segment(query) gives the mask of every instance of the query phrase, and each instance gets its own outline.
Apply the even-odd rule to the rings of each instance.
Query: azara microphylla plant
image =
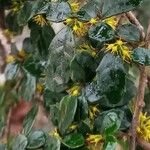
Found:
[[[3,11],[4,25],[2,29],[3,33],[9,40],[11,48],[11,52],[5,57],[5,65],[3,73],[5,74],[6,82],[0,86],[0,131],[1,135],[0,146],[0,150],[68,150],[72,149],[77,150],[136,150],[137,148],[150,149],[150,115],[146,108],[148,106],[144,99],[149,90],[149,82],[147,72],[147,68],[150,64],[150,25],[146,33],[138,20],[131,11],[142,5],[142,0],[0,0],[0,13]],[[9,116],[11,108],[16,105],[21,100],[32,102],[32,107],[23,120],[21,131],[16,135],[11,134],[9,130],[10,119]],[[34,124],[41,105],[43,106],[49,121],[48,127],[35,129]],[[23,30],[27,30],[30,34],[23,41],[21,50],[20,50],[12,40],[15,36],[22,34]]]

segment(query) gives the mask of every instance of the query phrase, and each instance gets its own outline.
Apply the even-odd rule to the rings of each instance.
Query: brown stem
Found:
[[[135,109],[132,122],[131,131],[132,136],[131,139],[131,150],[135,150],[136,146],[136,127],[137,129],[139,115],[142,110],[142,109],[144,106],[144,96],[146,84],[147,77],[146,73],[146,69],[145,66],[141,66],[140,69],[140,73],[139,84],[137,96],[136,100]]]
[[[144,101],[144,96],[145,90],[147,79],[147,74],[146,67],[144,66],[140,66],[140,75],[139,82],[138,91],[136,99],[135,109],[132,122],[131,129],[131,150],[135,150],[136,148],[136,139],[137,141],[136,129],[138,125],[138,122],[140,113],[142,110],[145,104]],[[150,46],[150,23],[149,25],[145,41],[146,43],[145,47],[149,48]]]
[[[129,12],[126,13],[127,18],[131,21],[130,22],[136,25],[140,31],[141,32],[141,36],[142,40],[145,38],[145,34],[143,26],[141,24],[132,12],[131,11]]]

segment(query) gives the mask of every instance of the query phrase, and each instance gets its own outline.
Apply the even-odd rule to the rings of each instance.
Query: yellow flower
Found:
[[[5,29],[3,33],[9,40],[13,37],[13,34],[14,36],[13,32],[8,29]]]
[[[71,27],[73,31],[73,32],[76,36],[80,37],[84,36],[87,32],[88,31],[88,27],[87,22],[82,22],[80,21],[76,18],[70,18],[66,19],[64,23]]]
[[[118,23],[118,19],[117,18],[113,16],[113,17],[108,18],[103,21],[104,22],[111,26],[114,30],[115,29]]]
[[[6,58],[6,62],[7,64],[10,63],[14,62],[16,58],[12,55],[9,54]]]
[[[55,128],[54,131],[50,132],[49,135],[55,138],[60,139],[61,139],[61,138],[58,132],[57,128]]]
[[[38,25],[42,27],[48,24],[47,23],[47,22],[45,18],[41,15],[35,15],[37,16],[33,17],[33,21]]]
[[[94,119],[100,111],[97,107],[97,105],[95,106],[90,106],[89,113],[89,117],[91,120],[95,120]]]
[[[17,56],[23,59],[25,58],[26,54],[25,50],[23,49],[21,49],[18,53],[17,55],[19,55]]]
[[[150,116],[147,116],[147,113],[142,114],[144,113],[140,113],[139,118],[139,123],[137,128],[137,132],[138,136],[147,141],[148,142],[150,142]]]
[[[69,128],[71,131],[75,131],[73,130],[77,129],[78,125],[77,124],[73,124],[69,126]]]
[[[131,60],[131,52],[128,47],[127,45],[126,47],[126,43],[120,40],[117,40],[115,43],[111,44],[107,44],[106,51],[110,52],[114,54],[118,54],[121,55],[122,59],[127,62],[130,62]]]
[[[23,4],[23,2],[21,1],[17,1],[13,0],[12,3],[11,9],[13,13],[17,13],[21,8]]]
[[[91,56],[95,57],[96,55],[96,49],[95,49],[87,43],[83,43],[83,44],[79,46],[79,49],[76,49],[81,52],[83,51],[88,52]]]
[[[103,142],[103,138],[101,134],[92,134],[94,135],[90,134],[86,139],[86,140],[88,143],[89,144],[93,144],[97,145],[99,142]]]
[[[76,96],[80,95],[81,87],[79,85],[75,85],[67,91],[71,96]]]
[[[72,11],[73,12],[77,12],[78,11],[80,6],[78,2],[72,2],[74,3],[70,3],[70,4]]]
[[[91,20],[89,22],[90,24],[95,25],[98,21],[98,19],[96,18],[91,18]]]
[[[71,18],[67,18],[69,19],[66,19],[65,23],[68,25],[71,25],[69,24],[73,23],[73,19]]]
[[[39,83],[38,83],[36,87],[36,91],[40,93],[42,93],[44,89],[43,85]]]

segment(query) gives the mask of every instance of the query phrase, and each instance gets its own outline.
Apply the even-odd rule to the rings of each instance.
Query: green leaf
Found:
[[[60,140],[56,138],[49,135],[47,135],[46,138],[46,142],[44,146],[44,150],[60,150],[60,146],[61,144]]]
[[[109,54],[109,53],[105,55],[100,63],[99,67],[97,69],[97,85],[99,86],[99,90],[100,100],[99,99],[100,105],[104,106],[111,107],[114,105],[112,104],[116,105],[120,102],[124,94],[125,84],[125,75],[126,77],[125,71],[122,60],[119,56],[114,56],[113,54]]]
[[[123,39],[129,42],[136,42],[140,41],[140,32],[138,28],[133,24],[125,24],[123,25],[118,27],[117,32],[117,33],[121,38],[122,39]]]
[[[116,15],[122,13],[127,12],[134,9],[141,4],[142,0],[104,0],[102,11],[102,14],[103,18],[104,18]]]
[[[67,135],[62,141],[63,144],[69,148],[74,149],[74,148],[78,148],[84,145],[84,136],[83,138],[82,134],[78,133],[72,133],[74,134]]]
[[[38,58],[33,56],[29,56],[28,59],[27,57],[23,64],[23,67],[32,75],[38,77],[42,76],[43,71],[44,73],[46,62],[41,60]]]
[[[44,61],[48,59],[49,51],[49,49],[48,49],[51,42],[55,35],[53,28],[49,25],[46,25],[42,27],[38,25],[33,22],[31,23],[30,23],[29,27],[31,31],[31,33],[30,33],[32,45],[33,45],[36,51],[38,51],[38,52],[40,56],[41,57],[42,57]]]
[[[89,39],[91,42],[92,46],[97,48],[100,47],[105,43],[110,41],[114,39],[115,33],[115,32],[112,28],[112,27],[105,23],[100,23],[95,26],[90,28],[89,33],[88,31]]]
[[[96,7],[100,6],[99,3],[99,2],[91,0],[87,2],[77,13],[78,20],[79,19],[84,21],[88,21],[92,18],[95,18],[97,15],[97,10],[98,8]]]
[[[25,38],[23,41],[23,45],[22,48],[26,53],[30,53],[33,52],[34,49],[32,43],[31,42],[31,38],[27,37],[29,38]]]
[[[21,135],[18,135],[13,141],[12,146],[12,150],[25,150],[27,145],[27,138],[23,135],[19,134]]]
[[[15,62],[7,64],[7,66],[6,66],[4,74],[5,74],[6,80],[14,80],[17,76],[19,72],[20,69],[19,64],[18,64]]]
[[[106,150],[116,150],[117,142],[107,142],[103,149]]]
[[[16,35],[21,34],[23,27],[20,27],[18,24],[17,19],[17,15],[14,13],[11,12],[6,16],[5,21],[7,30],[8,28],[9,30],[9,31],[13,32],[13,35]]]
[[[35,121],[38,110],[38,107],[37,106],[33,106],[32,108],[25,117],[25,118],[23,122],[23,132],[22,130],[23,134],[28,135],[30,132],[32,128]]]
[[[132,57],[133,61],[134,61],[142,65],[148,66],[149,64],[150,66],[150,50],[145,48],[140,47],[135,49],[134,48],[132,55]]]
[[[71,32],[66,28],[64,28],[55,36],[50,45],[49,49],[50,53],[49,58],[49,66],[47,67],[46,76],[46,85],[50,90],[58,93],[59,92],[63,91],[67,88],[67,84],[70,79],[70,70],[69,66],[74,54],[74,38],[72,32]]]
[[[27,1],[24,5],[22,9],[20,9],[19,13],[18,11],[17,21],[18,19],[18,23],[21,27],[22,26],[26,25],[29,20],[30,20],[33,15],[32,13],[33,9],[32,11],[32,6],[34,3],[35,2]]]
[[[46,14],[46,19],[54,22],[60,22],[65,20],[69,14],[70,12],[71,14],[71,9],[68,3],[66,2],[51,2],[48,8],[48,10]]]
[[[45,139],[46,141],[44,132],[39,130],[40,131],[32,131],[27,138],[28,138],[28,142],[27,149],[36,149],[44,145],[45,143]]]
[[[70,64],[71,75],[71,79],[74,81],[88,81],[94,78],[95,74],[96,66],[96,64],[93,57],[89,54],[86,52],[82,52],[77,54],[76,54],[72,60]]]
[[[86,100],[87,98],[87,101],[91,103],[95,103],[99,101],[100,100],[99,89],[98,85],[94,82],[91,83],[86,85],[85,89],[84,90],[84,95]]]
[[[58,114],[59,110],[59,103],[57,103],[53,105],[48,106],[50,107],[51,120],[53,124],[53,125],[58,126],[59,122],[59,112]]]
[[[77,106],[77,98],[75,97],[70,96],[66,96],[61,100],[59,108],[59,129],[62,134],[64,134],[66,130],[71,124],[72,123],[76,112]]]
[[[119,109],[112,109],[108,111],[103,111],[103,112],[99,114],[95,121],[95,124],[94,122],[97,131],[101,131],[101,132],[106,134],[107,135],[112,135],[117,132],[121,125],[122,120],[124,116],[124,114],[123,110]]]
[[[67,94],[62,93],[58,93],[50,91],[49,89],[45,89],[43,97],[44,97],[44,103],[46,108],[50,108],[50,105],[56,104],[58,101],[59,103],[62,98],[63,97]]]
[[[35,93],[36,87],[36,78],[30,74],[28,73],[26,73],[26,75],[23,79],[22,84],[21,82],[20,88],[18,92],[19,96],[25,100],[30,101],[31,100],[34,93]]]

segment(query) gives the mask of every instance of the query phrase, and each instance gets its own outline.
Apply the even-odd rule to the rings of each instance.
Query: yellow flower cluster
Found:
[[[118,21],[117,17],[113,16],[113,17],[108,18],[103,21],[104,22],[111,26],[114,30],[115,29],[118,23]]]
[[[5,60],[7,64],[11,63],[15,61],[15,57],[14,56],[9,54],[9,55],[6,56],[6,60]]]
[[[42,27],[48,24],[47,23],[47,22],[45,18],[41,15],[35,15],[37,16],[33,17],[33,21],[38,25]]]
[[[70,88],[67,92],[72,96],[76,96],[80,95],[81,87],[78,85],[74,85],[74,86]]]
[[[73,131],[77,129],[78,127],[78,125],[76,124],[72,124],[69,126],[69,130]]]
[[[88,31],[87,24],[78,20],[79,19],[73,18],[69,18],[67,19],[66,19],[65,23],[72,28],[74,34],[79,37],[84,36],[87,32]]]
[[[20,1],[13,0],[12,3],[11,9],[13,13],[17,13],[21,8],[23,4],[23,3],[24,2]]]
[[[13,61],[17,60],[21,61],[25,59],[26,55],[26,53],[24,49],[21,49],[18,53],[17,55],[13,55],[11,54],[7,55],[5,60],[7,64],[10,63],[15,62]]]
[[[80,4],[77,2],[74,2],[70,3],[70,4],[72,12],[77,12],[79,10]]]
[[[38,83],[36,86],[36,91],[40,93],[42,93],[44,89],[44,86],[42,84]]]
[[[86,140],[88,144],[92,144],[97,145],[98,143],[103,141],[103,138],[101,134],[90,134],[86,139]]]
[[[55,138],[60,139],[61,139],[61,137],[58,132],[57,128],[56,128],[51,132],[50,131],[49,135]]]
[[[90,106],[89,113],[89,117],[91,120],[95,120],[94,119],[100,111],[97,106],[98,105],[94,106]]]
[[[150,116],[147,116],[147,113],[142,114],[144,113],[140,113],[139,118],[139,124],[137,128],[137,132],[138,136],[147,141],[148,142],[150,142]]]
[[[126,44],[126,43],[121,40],[117,40],[115,43],[111,44],[107,44],[106,51],[110,52],[114,54],[119,54],[122,58],[124,61],[129,62],[130,62],[131,58],[131,52]]]
[[[87,52],[92,56],[95,57],[96,55],[96,49],[95,49],[90,45],[88,43],[84,43],[78,47],[80,48],[76,50],[78,50],[80,52],[84,51]]]
[[[68,18],[67,20],[66,18],[65,24],[71,27],[73,31],[73,32],[76,36],[81,37],[85,35],[86,35],[87,32],[90,27],[90,26],[95,25],[98,21],[98,19],[96,18],[92,18],[90,21],[86,22],[79,21],[77,18]]]

